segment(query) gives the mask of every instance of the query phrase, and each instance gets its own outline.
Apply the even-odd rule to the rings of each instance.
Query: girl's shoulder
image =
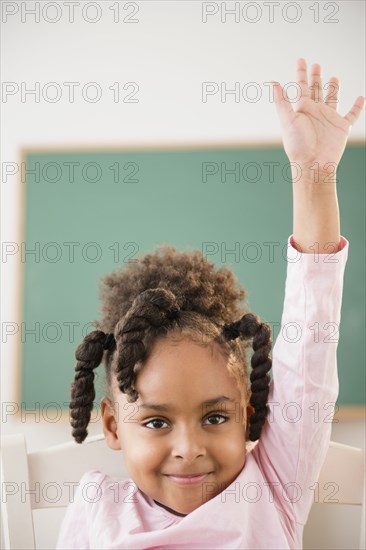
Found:
[[[88,504],[92,504],[98,501],[100,497],[98,498],[107,480],[108,476],[99,470],[94,468],[93,470],[89,470],[84,473],[77,483],[77,488],[75,496],[75,502],[77,506],[85,506],[87,502]]]
[[[133,516],[142,512],[142,508],[151,508],[151,503],[147,497],[141,492],[136,484],[131,478],[111,475],[105,473],[97,469],[93,469],[84,473],[79,482],[76,498],[76,507],[83,516],[87,517],[87,522],[89,527],[95,529],[104,522],[118,521],[118,519],[132,513]]]
[[[129,495],[137,493],[138,489],[133,480],[127,477],[109,475],[97,469],[93,469],[84,473],[78,484],[79,499],[81,497],[90,503],[107,502],[112,499],[115,502],[119,502],[119,498],[122,494],[124,498]]]
[[[79,483],[84,482],[82,483],[91,482],[95,482],[97,481],[102,482],[108,475],[104,473],[98,469],[93,469],[85,472],[80,479]]]
[[[112,484],[124,484],[127,482],[133,483],[132,479],[127,478],[129,477],[113,476],[105,473],[98,469],[89,470],[83,474],[79,481],[79,486],[95,486],[96,490],[99,487],[106,487]]]

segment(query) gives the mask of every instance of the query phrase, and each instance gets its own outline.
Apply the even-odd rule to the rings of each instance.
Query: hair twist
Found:
[[[105,335],[104,343],[103,344],[104,350],[108,350],[112,351],[115,348],[116,344],[115,340],[114,335],[113,333],[109,333]]]
[[[71,419],[70,422],[73,429],[72,434],[76,442],[80,443],[86,438],[88,433],[86,428],[89,423],[95,397],[94,380],[94,369],[100,365],[106,344],[109,346],[111,342],[110,336],[101,331],[96,330],[86,335],[77,348],[75,354],[77,361],[74,380],[71,385],[71,399],[69,405]]]
[[[182,300],[166,288],[158,288],[148,289],[140,293],[134,300],[131,307],[123,320],[118,322],[115,329],[115,336],[117,346],[112,368],[116,374],[119,390],[129,395],[134,402],[138,399],[138,393],[134,387],[137,375],[133,367],[146,358],[147,352],[144,342],[146,334],[152,331],[155,335],[159,334],[159,329],[164,328],[169,323],[174,322],[179,313]]]
[[[252,370],[250,374],[251,392],[250,403],[255,411],[249,416],[249,438],[252,442],[258,440],[268,412],[268,407],[267,402],[269,390],[270,377],[268,373],[272,366],[272,361],[269,355],[272,343],[270,326],[266,323],[260,323],[259,318],[251,312],[244,315],[241,319],[233,323],[227,323],[223,325],[223,332],[225,339],[232,340],[241,336],[245,338],[253,337],[253,341],[252,345],[254,352],[251,359]]]

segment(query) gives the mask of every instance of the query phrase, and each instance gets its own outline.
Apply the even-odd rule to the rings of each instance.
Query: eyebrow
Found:
[[[203,402],[197,407],[198,409],[204,406],[214,406],[220,403],[224,402],[228,402],[235,403],[234,399],[224,396],[220,396]],[[176,408],[170,406],[167,404],[155,404],[143,403],[138,406],[142,409],[153,409],[159,411],[164,411],[166,412],[170,410],[174,410]]]

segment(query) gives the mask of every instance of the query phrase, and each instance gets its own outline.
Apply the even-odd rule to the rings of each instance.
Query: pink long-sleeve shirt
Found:
[[[294,248],[292,235],[288,238],[287,269],[284,305],[279,333],[272,351],[272,378],[268,397],[269,415],[259,440],[247,455],[244,467],[233,482],[223,491],[184,517],[168,511],[140,490],[131,479],[117,480],[97,470],[87,471],[81,479],[73,502],[68,506],[57,541],[57,550],[74,549],[165,549],[170,550],[197,549],[260,549],[271,550],[302,549],[302,533],[314,499],[314,488],[327,452],[331,433],[332,410],[338,396],[338,380],[336,355],[342,298],[344,271],[348,256],[349,242],[341,236],[338,253],[330,255],[301,254]],[[88,483],[87,500],[82,495],[82,488]]]

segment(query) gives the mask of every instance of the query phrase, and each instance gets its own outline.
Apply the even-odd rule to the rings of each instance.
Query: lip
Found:
[[[165,475],[174,482],[179,484],[182,485],[187,485],[198,484],[205,480],[212,472],[207,472],[209,473],[204,473],[188,475]]]

